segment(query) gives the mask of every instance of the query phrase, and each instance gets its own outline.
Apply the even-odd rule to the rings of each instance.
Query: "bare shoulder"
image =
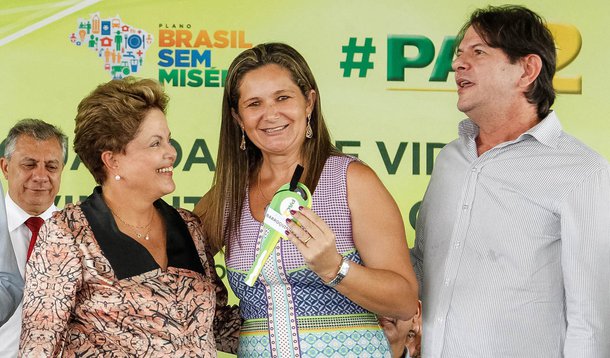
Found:
[[[355,161],[350,163],[347,170],[347,177],[348,193],[372,193],[377,192],[380,190],[385,191],[385,187],[375,172],[367,165],[359,161]]]
[[[347,181],[348,203],[353,216],[363,214],[368,217],[372,217],[374,211],[389,218],[399,219],[400,213],[397,205],[392,196],[372,168],[361,162],[355,161],[349,165],[347,173]]]

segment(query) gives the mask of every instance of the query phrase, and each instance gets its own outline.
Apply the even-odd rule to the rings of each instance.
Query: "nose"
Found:
[[[32,173],[32,179],[37,182],[44,182],[49,181],[49,173],[44,164],[45,163],[41,163],[36,166]]]
[[[172,142],[169,142],[165,145],[167,145],[166,155],[165,156],[170,159],[171,159],[173,165],[176,159],[177,155],[177,151],[175,147],[170,143]]]
[[[275,120],[279,118],[279,114],[278,109],[275,103],[271,103],[267,105],[266,110],[266,118],[270,120]]]
[[[463,70],[466,68],[467,64],[464,53],[454,59],[452,63],[452,69],[456,72],[459,70]]]

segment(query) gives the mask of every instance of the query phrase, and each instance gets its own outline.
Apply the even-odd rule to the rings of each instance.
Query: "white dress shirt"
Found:
[[[478,156],[475,141],[479,129],[470,119],[460,123],[460,138],[448,144],[439,154],[418,218],[415,247],[411,252],[416,273],[420,281],[423,309],[423,357],[464,357],[609,358],[610,351],[610,169],[605,159],[563,131],[553,111],[545,119],[515,140],[502,143]]]
[[[21,300],[23,289],[23,279],[19,272],[8,230],[6,213],[4,204],[0,200],[0,327],[10,318],[14,311],[17,304]],[[3,194],[1,182],[0,184],[0,199]]]
[[[9,233],[20,273],[24,278],[27,253],[32,234],[24,222],[31,216],[17,205],[10,197],[9,193],[6,194],[5,201]],[[17,357],[21,327],[22,304],[20,303],[16,311],[11,317],[0,329],[0,357],[4,358]],[[45,220],[49,219],[58,208],[53,203],[48,209],[38,216]]]

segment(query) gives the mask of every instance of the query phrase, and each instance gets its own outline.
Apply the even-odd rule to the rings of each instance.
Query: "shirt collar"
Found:
[[[13,201],[8,192],[6,193],[5,200],[6,210],[7,216],[7,220],[9,232],[11,232],[24,223],[31,215],[25,211]],[[45,221],[51,217],[54,212],[60,210],[52,203],[51,206],[38,216],[45,220]]]
[[[517,140],[526,135],[533,137],[541,143],[549,147],[554,148],[558,147],[558,142],[563,130],[555,111],[551,111],[546,117],[535,126],[520,136]]]
[[[562,132],[562,127],[556,114],[555,111],[551,111],[547,117],[546,117],[535,126],[531,128],[512,141],[514,143],[519,142],[529,137],[533,137],[539,142],[545,145],[553,148],[557,147],[559,138]],[[465,119],[458,124],[458,133],[461,139],[467,143],[475,140],[479,133],[479,128],[471,119]]]
[[[105,257],[110,263],[116,277],[120,280],[136,276],[159,268],[159,266],[151,255],[140,243],[121,232],[117,226],[111,211],[103,199],[102,189],[99,185],[90,196],[79,205],[91,230]],[[168,267],[184,268],[204,275],[206,274],[187,224],[176,209],[165,203],[161,198],[153,202],[165,223]]]

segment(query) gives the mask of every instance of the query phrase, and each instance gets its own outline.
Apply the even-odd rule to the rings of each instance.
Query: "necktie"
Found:
[[[33,250],[39,231],[40,228],[44,222],[43,218],[37,217],[30,217],[25,221],[25,225],[28,227],[32,234],[31,240],[29,246],[27,254],[27,258],[28,260]]]

